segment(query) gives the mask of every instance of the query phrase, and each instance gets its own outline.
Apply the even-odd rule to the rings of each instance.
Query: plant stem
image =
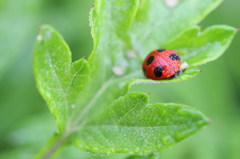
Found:
[[[42,148],[34,157],[34,159],[43,159],[54,158],[61,152],[66,148],[67,144],[65,141],[69,134],[65,134],[67,133],[63,134],[54,134]]]

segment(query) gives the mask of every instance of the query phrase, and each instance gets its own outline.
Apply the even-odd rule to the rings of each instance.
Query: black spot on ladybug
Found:
[[[146,69],[144,68],[142,69],[144,74],[146,75]]]
[[[161,52],[162,52],[166,50],[167,49],[159,49],[156,51]]]
[[[180,57],[179,56],[175,54],[171,54],[169,57],[171,58],[169,59],[176,60],[180,60]]]
[[[154,68],[154,75],[157,77],[161,77],[162,76],[162,72],[164,68],[162,65],[157,66],[159,67]]]
[[[147,60],[147,65],[150,65],[154,59],[154,56],[150,56]]]

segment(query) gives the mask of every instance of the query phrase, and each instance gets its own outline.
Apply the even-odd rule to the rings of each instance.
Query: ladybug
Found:
[[[157,80],[169,78],[176,76],[180,71],[181,63],[179,54],[175,51],[174,50],[162,49],[156,49],[149,53],[143,62],[142,67],[143,72],[146,77],[150,79]]]

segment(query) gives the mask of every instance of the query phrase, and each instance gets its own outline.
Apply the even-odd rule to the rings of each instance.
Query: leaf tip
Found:
[[[211,124],[213,121],[209,119],[207,124]]]
[[[40,26],[40,31],[45,30],[53,27],[51,27],[51,26],[47,24],[44,24]]]
[[[36,39],[38,40],[36,41],[42,41],[43,39],[44,30],[46,29],[47,25],[41,25],[39,30],[39,34]]]
[[[52,37],[54,30],[55,32],[54,28],[49,25],[45,24],[43,25],[41,25],[40,28],[39,35],[37,37],[38,42],[39,41],[46,40],[50,39]]]

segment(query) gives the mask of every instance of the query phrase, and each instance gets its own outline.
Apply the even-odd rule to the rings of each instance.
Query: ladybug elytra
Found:
[[[162,49],[156,49],[149,53],[143,62],[142,67],[143,71],[145,76],[150,79],[157,80],[169,78],[173,77],[178,74],[179,70],[180,72],[181,63],[179,54],[175,51],[174,50]]]

